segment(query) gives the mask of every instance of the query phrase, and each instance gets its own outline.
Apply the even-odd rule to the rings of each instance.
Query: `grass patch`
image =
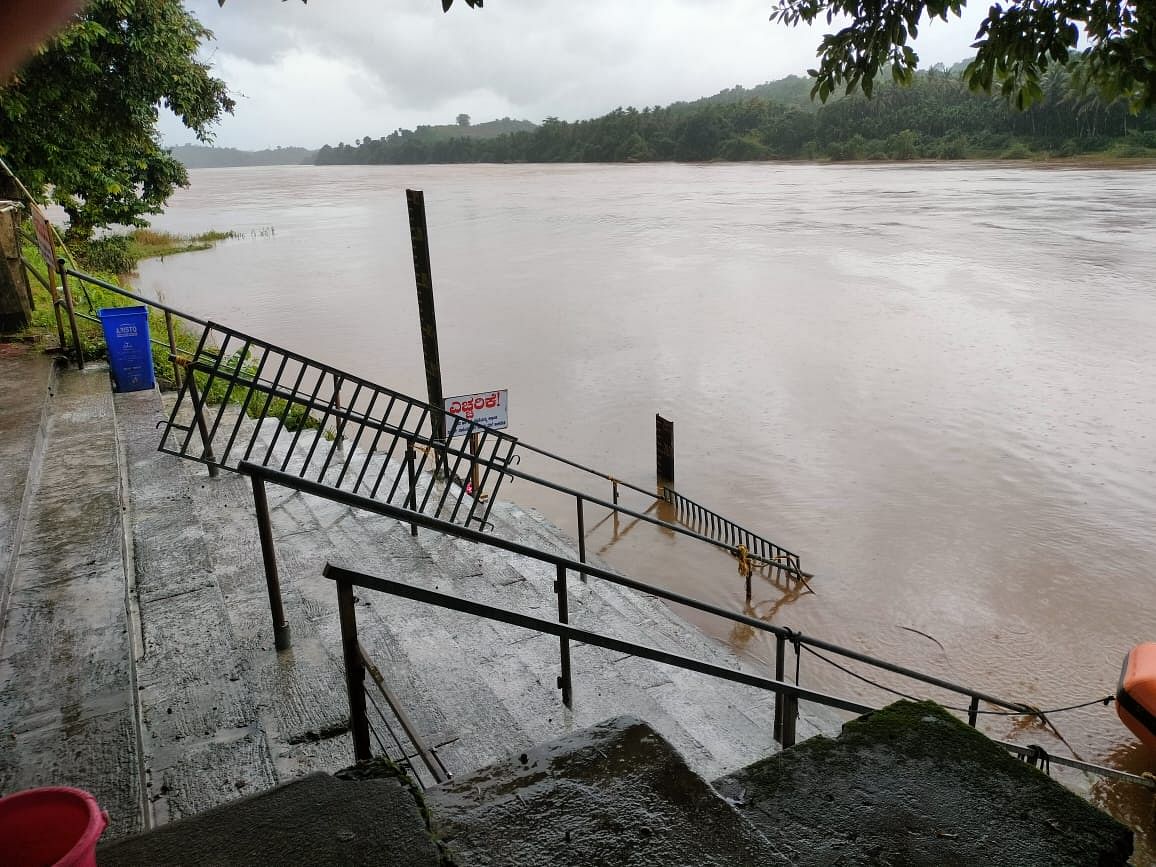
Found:
[[[210,231],[194,235],[181,235],[144,228],[135,230],[128,235],[130,255],[137,260],[211,249],[218,242],[239,237],[234,231]]]

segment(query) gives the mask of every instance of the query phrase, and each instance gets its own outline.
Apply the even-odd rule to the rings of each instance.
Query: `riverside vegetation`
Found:
[[[612,162],[803,159],[840,161],[851,160],[1090,158],[1101,160],[1156,158],[1156,110],[1131,111],[1124,98],[1109,102],[1086,88],[1080,68],[1050,67],[1041,83],[1041,97],[1023,111],[1003,99],[970,90],[961,79],[962,63],[948,69],[939,66],[916,74],[909,85],[878,84],[870,99],[857,92],[820,105],[811,99],[812,79],[794,76],[752,88],[739,86],[696,101],[642,108],[619,108],[599,118],[572,123],[548,117],[540,127],[485,137],[447,134],[442,126],[435,137],[423,127],[321,148],[316,159],[317,165],[500,162]]]
[[[239,237],[239,233],[214,231],[185,236],[145,229],[138,229],[126,234],[117,234],[78,245],[70,251],[71,266],[107,283],[123,285],[123,275],[133,270],[140,259],[207,249],[222,240]],[[73,277],[71,284],[74,302],[78,312],[89,318],[78,317],[77,324],[86,359],[107,358],[107,350],[101,326],[95,319],[100,309],[133,306],[135,299]],[[149,328],[154,342],[153,363],[156,379],[162,388],[173,388],[176,383],[174,364],[164,343],[167,334],[164,313],[149,306]],[[32,280],[34,306],[29,336],[47,339],[56,329],[53,301],[47,290]],[[318,428],[320,424],[299,405],[288,406],[284,400],[276,399],[269,402],[268,413],[283,417],[287,429]],[[196,375],[207,402],[218,404],[227,399],[230,403],[244,404],[248,390],[237,386],[226,396],[226,386],[219,376],[210,385],[203,374]],[[201,336],[174,317],[174,336],[178,354],[188,357],[195,353]],[[40,274],[46,274],[45,264],[36,244],[30,240],[22,241],[22,256]],[[223,362],[224,367],[241,367],[251,374],[255,371],[248,358],[235,354]],[[271,236],[275,231],[270,227],[256,231],[257,236]],[[30,224],[25,227],[26,238],[33,238]],[[258,406],[248,407],[255,414]]]

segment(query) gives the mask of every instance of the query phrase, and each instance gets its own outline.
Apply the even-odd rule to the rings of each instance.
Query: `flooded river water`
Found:
[[[197,171],[154,226],[182,233],[218,229],[248,233],[209,251],[142,263],[138,285],[172,303],[415,395],[425,394],[404,188],[425,189],[446,394],[509,388],[512,434],[647,486],[654,482],[654,413],[675,420],[678,490],[800,554],[815,593],[791,594],[757,579],[750,612],[1001,696],[1052,709],[1112,693],[1123,655],[1135,642],[1155,640],[1156,372],[1156,172],[979,165],[841,166],[749,164],[602,166],[288,167]],[[619,569],[741,611],[743,583],[727,555],[609,522],[592,529],[589,544]],[[1156,766],[1107,706],[1097,705],[1053,717],[1058,732],[986,717],[987,732],[1137,771]],[[890,697],[805,657],[801,682],[884,704]],[[546,497],[520,481],[503,494],[538,507],[573,533],[574,501]],[[1099,784],[1093,794],[1135,822],[1151,822],[1151,802]],[[770,659],[771,647],[754,635],[703,621],[702,626],[756,659]],[[609,485],[561,474],[608,498]]]

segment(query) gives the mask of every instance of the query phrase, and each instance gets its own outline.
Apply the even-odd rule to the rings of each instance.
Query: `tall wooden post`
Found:
[[[429,404],[432,408],[431,421],[435,440],[444,442],[446,437],[443,392],[435,312],[424,195],[421,190],[406,190],[410,228],[425,371]]]
[[[675,477],[674,446],[674,423],[656,414],[656,464],[657,476],[660,483],[666,483],[673,482]]]

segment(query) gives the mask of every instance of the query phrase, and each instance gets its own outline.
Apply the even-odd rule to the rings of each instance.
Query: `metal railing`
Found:
[[[776,693],[775,737],[784,749],[793,745],[799,700],[805,700],[824,706],[856,713],[868,713],[878,708],[826,693],[803,688],[778,677],[771,679],[568,625],[562,618],[555,622],[518,613],[396,581],[384,579],[327,563],[322,574],[336,583],[339,599],[348,599],[349,613],[342,615],[342,642],[346,646],[357,641],[356,619],[352,608],[353,588],[358,587],[500,622],[541,633],[557,636],[563,649],[574,641]],[[994,743],[1048,773],[1052,764],[1135,784],[1156,792],[1156,780],[1150,778],[1068,757],[1049,754],[1039,746],[1029,746],[993,739]],[[369,719],[356,709],[356,691],[365,673],[355,670],[349,679],[351,722],[355,745],[359,737],[368,744]],[[569,677],[568,657],[564,652],[562,665],[563,677]],[[971,714],[968,724],[975,726],[975,720]]]
[[[786,683],[788,645],[794,650],[796,681],[790,688],[797,689],[803,648],[814,648],[934,687],[965,698],[969,703],[966,711],[969,724],[976,725],[981,702],[1019,714],[1032,715],[1036,710],[1025,703],[1010,701],[813,637],[656,586],[645,583],[605,568],[582,562],[554,552],[542,550],[347,491],[343,491],[256,463],[241,462],[237,470],[263,486],[266,482],[435,531],[453,537],[479,543],[552,566],[558,575],[554,588],[557,602],[558,624],[566,625],[568,621],[567,576],[572,573],[608,582],[769,634],[774,637],[776,645],[774,683]],[[776,690],[774,737],[786,746],[794,742],[795,715],[785,703],[791,690]],[[560,676],[558,682],[564,704],[571,706],[572,692],[568,638],[560,635]],[[863,709],[867,706],[839,699]]]
[[[594,507],[694,539],[798,581],[807,581],[796,554],[744,530],[745,546],[736,528],[734,540],[718,538],[709,531],[671,522],[621,504],[619,490],[624,487],[658,501],[656,494],[559,456],[344,371],[219,324],[206,323],[195,354],[187,361],[185,381],[162,436],[161,451],[232,470],[244,459],[287,471],[305,426],[317,427],[332,439],[326,447],[315,437],[294,471],[299,475],[394,504],[407,497],[410,509],[485,529],[499,485],[507,478],[520,479],[573,499],[577,526],[577,559],[587,563],[587,508]],[[612,499],[608,501],[585,491],[516,468],[520,449],[533,452],[612,481]],[[263,450],[257,448],[258,428],[266,418],[278,425]],[[252,433],[241,434],[246,415],[254,420]],[[446,418],[444,440],[434,422]],[[231,399],[240,409],[232,415],[225,408]],[[220,404],[213,410],[208,405],[210,395]]]

